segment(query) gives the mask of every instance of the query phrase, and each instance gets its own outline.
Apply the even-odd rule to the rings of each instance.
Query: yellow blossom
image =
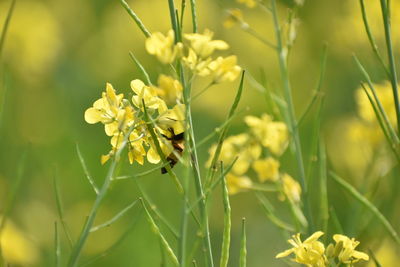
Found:
[[[333,254],[334,257],[338,257],[339,261],[345,264],[350,264],[358,262],[359,260],[363,260],[367,261],[369,260],[369,256],[365,253],[358,251],[354,250],[359,244],[360,242],[355,240],[354,238],[349,239],[346,235],[335,234],[333,237],[336,243],[334,249],[332,244],[331,243],[329,247],[331,251],[335,252]]]
[[[233,195],[234,194],[239,193],[239,192],[248,190],[252,186],[252,182],[251,179],[246,176],[237,176],[233,174],[229,173],[226,176],[226,180],[229,194]]]
[[[276,255],[276,258],[286,257],[293,253],[295,256],[294,261],[301,264],[304,264],[311,267],[325,267],[327,261],[324,254],[325,250],[324,244],[317,240],[325,233],[318,231],[313,234],[303,242],[301,241],[299,233],[291,237],[293,238],[287,241],[294,247]]]
[[[253,8],[257,5],[257,1],[255,0],[235,0],[239,3],[244,4],[249,8]]]
[[[182,43],[174,44],[174,31],[170,30],[165,37],[161,32],[154,32],[150,37],[146,39],[145,45],[148,53],[156,56],[158,60],[164,64],[168,64],[173,62],[179,53],[182,48]]]
[[[107,83],[106,92],[101,93],[103,97],[94,102],[93,106],[85,111],[85,121],[91,124],[94,124],[100,122],[105,124],[105,131],[108,136],[112,136],[118,129],[119,125],[118,118],[121,118],[121,113],[125,112],[121,104],[122,104],[123,94],[116,95],[115,91],[111,84]]]
[[[144,101],[147,109],[166,109],[166,105],[164,101],[158,97],[157,92],[154,88],[145,85],[141,80],[137,79],[136,79],[132,81],[131,82],[131,88],[134,92],[136,95],[132,96],[132,103],[143,111],[143,105],[142,101]]]
[[[382,106],[386,113],[392,125],[396,125],[397,123],[396,115],[395,106],[393,98],[393,94],[391,85],[389,81],[386,81],[380,84],[374,84],[375,89],[380,102],[381,102]],[[362,119],[369,123],[373,122],[377,124],[378,128],[378,121],[376,117],[375,113],[368,98],[363,89],[364,88],[360,88],[356,91],[355,95],[357,106],[358,113]],[[369,90],[371,94],[373,93]]]
[[[157,126],[163,130],[163,134],[170,138],[173,136],[171,135],[177,135],[183,133],[185,130],[185,105],[183,104],[177,104],[171,109],[166,110],[164,113],[160,114],[160,116],[157,121]]]
[[[238,135],[232,136],[226,138],[222,146],[219,158],[219,160],[223,162],[226,167],[235,160],[236,156],[238,158],[232,168],[231,172],[237,175],[241,175],[247,172],[251,164],[254,160],[258,159],[261,154],[261,147],[256,143],[252,139],[248,134],[243,133]],[[210,157],[205,166],[210,167],[212,159],[214,156],[217,146],[215,143],[209,150]]]
[[[279,176],[279,167],[280,165],[278,161],[271,157],[268,157],[268,158],[256,160],[253,164],[253,168],[256,172],[260,181],[261,182],[270,181],[274,181],[278,180]]]
[[[281,178],[282,182],[282,187],[284,195],[290,200],[297,203],[300,202],[301,198],[301,188],[300,184],[296,181],[289,175],[285,173],[284,173]]]
[[[216,50],[225,50],[229,48],[229,46],[225,41],[219,40],[212,40],[213,34],[210,30],[206,29],[203,34],[197,33],[188,34],[184,34],[184,38],[190,42],[190,48],[194,51],[196,55],[203,59],[208,57]]]
[[[288,144],[288,129],[285,123],[273,121],[271,117],[267,114],[263,114],[261,118],[253,116],[246,116],[245,119],[246,124],[250,127],[252,132],[259,140],[263,146],[268,148],[272,153],[278,156],[282,154],[286,148]]]
[[[149,150],[147,152],[147,159],[150,163],[155,164],[159,163],[161,159],[161,158],[158,152],[155,144],[153,140],[150,140],[149,142],[150,146]],[[158,140],[161,150],[164,156],[166,157],[173,152],[174,149],[171,143],[167,139],[163,137],[159,137]]]
[[[23,266],[34,265],[39,259],[39,251],[31,241],[10,221],[7,221],[4,228],[0,234],[0,243],[1,251],[5,260],[10,264]]]
[[[179,101],[181,100],[182,96],[183,87],[179,81],[172,78],[172,77],[161,74],[158,79],[158,86],[156,89],[158,95],[165,101],[170,104],[176,104],[178,100]]]
[[[244,22],[243,18],[243,14],[241,10],[239,9],[231,9],[227,11],[227,16],[225,19],[223,23],[223,26],[226,28],[231,28],[237,24],[243,24]]]
[[[218,83],[228,81],[232,82],[233,81],[237,78],[240,73],[241,69],[238,65],[236,65],[237,61],[237,57],[233,55],[225,58],[221,57],[219,57],[215,60],[210,63],[208,67],[211,71],[211,73],[213,77],[213,82]]]
[[[211,61],[211,57],[204,60],[198,57],[193,49],[189,49],[188,56],[182,58],[183,63],[188,67],[196,74],[202,77],[208,76],[210,74],[210,70],[208,67]]]

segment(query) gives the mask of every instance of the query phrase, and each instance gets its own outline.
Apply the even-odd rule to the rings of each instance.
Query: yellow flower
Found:
[[[239,3],[244,4],[249,8],[253,8],[257,5],[257,1],[255,0],[235,0]]]
[[[392,125],[397,125],[395,106],[393,98],[393,94],[391,85],[389,81],[386,81],[380,84],[374,84],[375,89],[380,102],[381,102],[382,106],[386,113]],[[369,100],[363,89],[359,88],[356,92],[355,95],[357,106],[358,113],[363,120],[370,123],[376,123],[378,127],[379,127],[377,118]],[[373,93],[369,90],[371,94]]]
[[[171,109],[166,110],[164,113],[160,114],[159,118],[157,120],[157,126],[163,131],[162,133],[169,138],[171,139],[172,135],[177,135],[183,133],[185,130],[185,105],[183,104],[177,104]]]
[[[297,203],[300,202],[301,198],[301,188],[300,184],[296,181],[289,175],[285,173],[284,173],[281,178],[282,180],[282,187],[284,195],[290,200]]]
[[[246,124],[250,127],[252,132],[259,140],[263,146],[269,148],[270,152],[278,156],[282,154],[286,148],[288,144],[288,129],[285,123],[272,121],[272,119],[268,114],[263,114],[261,118],[253,116],[246,116],[245,119]]]
[[[94,124],[100,122],[105,124],[105,131],[108,136],[112,136],[118,129],[119,125],[118,121],[118,117],[121,118],[121,112],[123,112],[122,104],[123,94],[116,95],[115,91],[111,84],[107,83],[106,92],[102,92],[102,98],[94,102],[93,106],[85,111],[85,121],[91,124]]]
[[[0,234],[0,245],[4,259],[10,264],[21,265],[21,266],[34,265],[39,259],[39,251],[34,245],[14,224],[9,221],[7,221],[5,226]]]
[[[221,57],[219,57],[215,60],[210,63],[208,67],[211,71],[211,73],[213,77],[214,82],[217,83],[228,81],[232,82],[233,81],[237,78],[240,73],[241,69],[238,65],[236,65],[237,61],[237,57],[233,55],[225,58]]]
[[[234,194],[239,193],[239,192],[248,190],[252,186],[252,182],[251,179],[246,176],[237,176],[233,174],[229,173],[226,176],[227,187],[228,189],[229,194],[233,195]]]
[[[276,255],[276,258],[286,257],[293,253],[295,254],[295,258],[293,260],[298,263],[304,264],[311,267],[325,267],[327,261],[324,254],[325,250],[324,244],[317,240],[325,233],[318,231],[313,234],[303,242],[301,241],[299,233],[291,237],[293,238],[287,241],[294,247]]]
[[[330,251],[334,251],[331,253],[334,257],[338,257],[339,261],[345,264],[350,264],[358,262],[359,260],[363,260],[367,261],[369,260],[369,256],[365,253],[358,251],[354,250],[359,244],[361,242],[354,240],[356,239],[352,238],[351,239],[346,236],[338,234],[334,234],[333,238],[337,244],[333,247],[332,243],[328,247]]]
[[[159,163],[161,159],[161,158],[157,150],[155,143],[150,139],[149,141],[150,147],[148,151],[147,152],[147,159],[150,163],[155,164]],[[162,152],[165,157],[166,157],[171,154],[174,149],[170,141],[163,137],[158,137],[158,141]]]
[[[179,101],[181,100],[182,96],[183,87],[179,81],[172,78],[172,77],[161,74],[158,79],[158,86],[156,89],[158,95],[165,101],[170,104],[176,104],[178,100]]]
[[[203,60],[197,56],[197,55],[193,49],[189,49],[188,56],[182,58],[183,63],[188,67],[196,74],[202,77],[208,76],[210,74],[210,70],[208,67],[211,61],[211,58],[206,58],[208,59]]]
[[[237,24],[244,24],[243,15],[242,11],[239,9],[229,9],[231,10],[227,10],[227,16],[224,21],[222,25],[226,28],[231,28]]]
[[[225,50],[229,48],[229,46],[225,41],[219,40],[212,40],[213,34],[210,30],[206,29],[203,34],[197,33],[188,34],[184,34],[184,38],[189,41],[190,41],[190,45],[191,49],[195,52],[196,55],[203,59],[208,57],[216,50]]]
[[[270,181],[274,181],[278,180],[279,176],[279,169],[280,163],[272,157],[268,157],[268,158],[256,160],[253,164],[253,168],[256,172],[258,174],[258,178],[261,182]]]
[[[230,171],[236,175],[242,175],[247,172],[251,164],[254,160],[258,159],[261,154],[261,147],[256,143],[252,140],[248,134],[243,133],[235,136],[228,137],[224,142],[221,149],[219,160],[223,162],[225,166],[229,165],[238,157],[234,165]],[[217,146],[215,143],[209,150],[210,157],[205,166],[210,167],[212,159],[214,156]]]
[[[158,60],[164,64],[168,64],[173,62],[182,49],[182,43],[174,44],[174,31],[170,30],[165,37],[161,32],[154,32],[150,37],[146,39],[145,46],[148,53],[156,56]]]
[[[137,79],[131,81],[131,88],[134,92],[136,95],[132,96],[132,103],[143,111],[143,106],[142,100],[144,101],[147,109],[160,109],[164,110],[167,109],[164,101],[158,97],[157,92],[154,88],[145,85],[141,80]]]

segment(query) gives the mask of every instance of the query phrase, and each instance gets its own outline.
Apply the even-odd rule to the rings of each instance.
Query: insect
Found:
[[[181,156],[183,152],[184,148],[184,132],[181,133],[176,135],[174,132],[173,128],[168,128],[168,130],[171,134],[173,136],[169,137],[163,135],[167,140],[171,141],[172,147],[173,147],[173,151],[169,154],[167,158],[166,158],[169,163],[170,167],[173,168],[179,161],[179,159],[177,155]],[[163,174],[167,173],[167,169],[164,167],[161,168],[161,173]]]

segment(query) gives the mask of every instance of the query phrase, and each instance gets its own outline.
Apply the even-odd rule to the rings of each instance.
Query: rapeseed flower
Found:
[[[291,201],[297,203],[299,203],[301,199],[301,188],[300,184],[289,175],[285,173],[281,175],[282,186],[282,190],[284,194],[284,196],[280,196],[282,200],[286,198],[286,197]]]
[[[168,64],[172,63],[179,54],[182,49],[182,44],[180,43],[175,44],[174,30],[170,30],[165,37],[161,32],[154,32],[150,37],[146,39],[145,46],[148,53],[156,56],[158,60],[164,64]]]
[[[325,250],[324,244],[317,240],[325,233],[318,231],[313,234],[303,242],[301,241],[299,233],[291,237],[293,238],[287,241],[294,247],[276,255],[276,258],[286,257],[293,253],[295,256],[294,261],[301,264],[304,264],[311,267],[323,267],[327,266],[326,264],[327,260],[324,254]]]
[[[112,136],[118,131],[119,125],[118,119],[121,119],[122,115],[120,114],[126,112],[122,105],[123,94],[117,95],[114,89],[110,83],[107,83],[106,92],[101,93],[103,97],[94,102],[93,106],[85,111],[85,121],[91,124],[94,124],[100,122],[105,125],[105,131],[108,136]]]
[[[253,183],[252,183],[251,179],[246,176],[238,176],[231,173],[229,173],[226,175],[226,179],[228,191],[231,195],[250,189]]]
[[[355,250],[355,248],[361,243],[353,238],[350,238],[344,235],[336,234],[333,237],[336,243],[334,247],[331,243],[328,247],[330,253],[333,257],[337,257],[340,262],[346,264],[352,264],[362,260],[369,261],[369,256],[365,253]]]
[[[211,30],[206,29],[203,34],[198,33],[184,34],[184,38],[190,43],[189,46],[195,53],[196,55],[202,59],[204,59],[210,56],[216,50],[225,50],[229,48],[229,46],[225,41],[219,40],[211,40],[214,34]]]
[[[286,148],[288,144],[289,135],[287,127],[285,123],[273,121],[271,117],[267,114],[263,114],[261,118],[253,116],[246,116],[245,119],[246,124],[250,127],[253,134],[259,141],[263,146],[269,149],[271,153],[278,156],[282,154]]]
[[[253,164],[252,166],[253,168],[256,172],[258,176],[258,178],[260,182],[271,181],[277,181],[279,178],[279,168],[280,164],[279,161],[278,161],[271,157],[268,157],[268,158],[256,160]]]
[[[219,83],[223,82],[228,81],[232,82],[233,81],[237,78],[240,73],[241,69],[236,63],[237,63],[237,57],[233,55],[225,58],[221,57],[219,57],[215,60],[210,63],[208,67],[211,71],[211,74],[213,78],[213,82],[215,83]]]
[[[161,109],[165,110],[166,109],[166,105],[164,101],[158,97],[158,95],[156,89],[152,87],[150,87],[144,84],[141,80],[137,79],[136,79],[132,81],[131,82],[131,88],[136,95],[132,95],[132,101],[133,105],[139,108],[143,111],[144,111],[143,102],[143,100],[145,104],[147,109]]]
[[[209,66],[212,60],[211,58],[204,59],[204,60],[199,57],[195,52],[193,49],[189,49],[188,56],[182,58],[183,63],[197,75],[204,77],[210,75],[210,71]]]
[[[181,101],[182,97],[183,88],[180,82],[177,80],[169,76],[161,74],[158,78],[158,86],[156,87],[156,91],[159,96],[160,97],[168,104],[175,104],[180,101]]]
[[[232,173],[236,175],[242,175],[247,172],[251,164],[254,160],[258,159],[261,154],[261,146],[254,142],[248,134],[243,133],[238,135],[227,137],[222,146],[221,151],[219,156],[219,160],[223,162],[225,166],[229,165],[237,158],[235,163],[231,170]],[[209,150],[210,157],[205,166],[210,167],[212,159],[214,156],[217,146],[215,143]]]

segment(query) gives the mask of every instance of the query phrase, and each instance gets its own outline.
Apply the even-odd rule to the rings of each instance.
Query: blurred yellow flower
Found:
[[[206,29],[203,34],[198,33],[184,34],[184,38],[190,42],[190,48],[194,51],[196,55],[202,59],[209,57],[215,50],[225,50],[229,48],[229,46],[225,41],[219,40],[212,40],[213,34],[210,30]]]
[[[260,181],[260,182],[271,181],[277,181],[279,178],[279,169],[280,163],[272,157],[268,157],[268,158],[256,160],[253,164],[253,168],[256,172]]]
[[[240,73],[241,69],[238,65],[236,65],[237,61],[237,57],[233,55],[225,58],[221,57],[219,57],[215,60],[210,63],[209,66],[210,71],[211,69],[211,74],[213,78],[213,82],[218,83],[229,81],[230,82],[234,81],[237,78]]]
[[[317,240],[325,233],[318,231],[313,234],[303,242],[301,241],[299,233],[291,237],[293,238],[287,241],[294,247],[276,255],[276,258],[286,257],[293,253],[295,256],[294,261],[301,264],[304,264],[311,267],[323,267],[327,266],[327,260],[324,254],[325,250],[324,244]]]
[[[356,239],[352,238],[351,239],[346,236],[338,234],[335,234],[333,237],[336,243],[334,249],[332,244],[329,245],[329,249],[333,252],[333,256],[338,258],[340,262],[346,264],[350,264],[355,263],[361,260],[369,261],[369,256],[365,253],[358,251],[354,250],[359,244],[361,242],[354,240]]]
[[[164,64],[168,64],[172,63],[179,54],[182,48],[182,44],[180,43],[174,44],[175,39],[173,30],[169,30],[166,36],[159,32],[153,33],[150,37],[146,39],[145,46],[148,53],[156,56],[158,60]]]
[[[386,113],[392,125],[397,125],[396,113],[395,108],[392,89],[391,85],[389,81],[384,82],[379,84],[374,84],[375,89],[380,102],[381,102],[382,106]],[[359,88],[355,93],[355,97],[357,105],[357,110],[360,117],[367,122],[372,123],[376,123],[378,128],[379,127],[377,118],[369,100],[366,94],[363,89],[364,88]],[[373,93],[368,89],[371,94]]]
[[[230,165],[235,159],[237,156],[237,160],[231,170],[232,173],[236,175],[242,175],[247,172],[250,166],[254,160],[258,159],[261,154],[261,147],[255,142],[252,139],[248,134],[244,133],[226,138],[222,146],[219,158],[219,160],[223,162],[225,166]],[[210,157],[205,166],[210,167],[212,159],[214,156],[217,146],[215,143],[209,150]]]
[[[226,176],[226,180],[229,194],[233,195],[242,191],[246,191],[246,190],[250,189],[253,183],[252,183],[251,179],[246,176],[237,176],[233,174],[229,173]]]
[[[156,89],[157,93],[166,103],[171,104],[176,104],[178,100],[179,101],[181,101],[183,88],[181,84],[178,80],[172,78],[172,77],[161,74],[158,79],[158,86]]]
[[[230,28],[231,28],[237,24],[244,24],[243,15],[242,10],[234,8],[236,9],[231,9],[227,10],[227,16],[224,21],[223,24],[224,27],[229,29]]]
[[[236,0],[236,2],[243,4],[245,4],[248,8],[252,8],[256,7],[257,3],[257,1],[255,0]]]
[[[93,107],[87,109],[84,116],[87,123],[94,124],[100,122],[105,125],[105,131],[108,136],[111,136],[118,132],[119,125],[118,118],[121,118],[121,113],[125,114],[125,110],[121,107],[123,96],[123,94],[116,95],[115,91],[111,84],[107,83],[106,92],[101,93],[103,97],[94,102]]]
[[[0,234],[0,243],[1,251],[5,260],[10,264],[14,264],[23,266],[32,265],[36,264],[39,259],[39,252],[37,248],[30,240],[26,238],[23,232],[19,229],[11,221],[7,221],[4,228]]]
[[[301,188],[300,184],[289,175],[285,173],[281,176],[282,182],[282,187],[284,195],[282,198],[286,197],[290,200],[296,203],[299,203],[301,199]]]
[[[246,116],[245,119],[246,124],[250,127],[252,132],[255,136],[260,141],[262,145],[270,150],[270,152],[278,156],[282,154],[286,148],[288,144],[288,129],[285,123],[281,122],[277,122],[273,121],[271,117],[267,114],[263,114],[260,118],[253,116]]]

